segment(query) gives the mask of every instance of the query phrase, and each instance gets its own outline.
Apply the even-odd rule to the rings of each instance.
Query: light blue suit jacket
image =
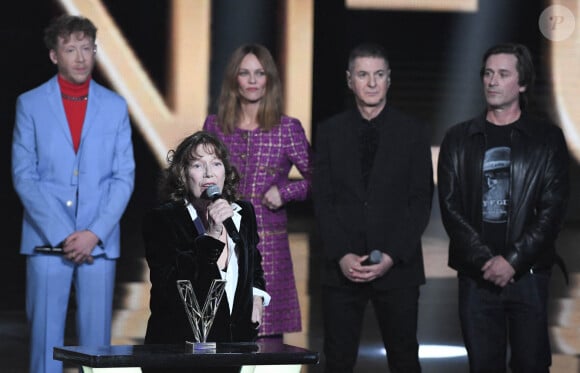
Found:
[[[122,97],[94,81],[90,81],[87,108],[79,148],[75,153],[56,75],[50,80],[18,97],[16,107],[16,117],[12,147],[12,176],[15,189],[24,207],[20,253],[32,254],[37,245],[59,245],[71,232],[87,229],[96,234],[100,240],[99,244],[93,251],[93,256],[105,254],[109,258],[114,259],[120,256],[120,220],[133,191],[135,166],[131,136],[131,129],[126,101]]]

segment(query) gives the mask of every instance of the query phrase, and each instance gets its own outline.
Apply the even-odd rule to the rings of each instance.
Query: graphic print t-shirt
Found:
[[[487,122],[486,127],[487,148],[484,156],[483,167],[482,204],[483,234],[483,239],[492,249],[495,254],[500,254],[504,251],[505,244],[507,221],[510,199],[510,170],[511,158],[510,137],[512,125],[500,126]]]

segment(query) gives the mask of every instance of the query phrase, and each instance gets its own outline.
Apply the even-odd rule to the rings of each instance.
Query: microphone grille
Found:
[[[369,259],[371,263],[376,264],[380,262],[382,258],[382,252],[378,250],[374,249],[376,250],[372,250],[370,254]]]
[[[208,197],[212,197],[221,195],[220,189],[219,186],[215,185],[211,185],[206,189],[206,193]]]

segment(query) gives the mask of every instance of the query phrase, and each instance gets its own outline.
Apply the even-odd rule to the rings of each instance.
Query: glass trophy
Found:
[[[203,308],[200,308],[191,283],[189,280],[177,280],[177,289],[184,304],[186,313],[194,335],[195,341],[186,341],[186,346],[195,350],[207,350],[216,348],[216,342],[207,342],[207,337],[211,328],[220,302],[224,293],[225,289],[226,280],[218,279],[214,279],[208,292]]]

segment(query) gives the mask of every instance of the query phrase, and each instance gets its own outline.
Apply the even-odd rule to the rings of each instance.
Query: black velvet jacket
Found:
[[[151,290],[150,305],[151,314],[148,322],[145,340],[145,344],[181,344],[187,341],[194,341],[194,336],[176,285],[176,280],[190,280],[197,298],[205,299],[212,280],[221,278],[217,265],[208,263],[198,252],[214,245],[224,246],[224,243],[209,236],[198,233],[184,203],[170,202],[151,210],[143,219],[143,234],[147,261],[150,271]],[[265,290],[265,283],[261,263],[262,257],[257,249],[258,239],[254,207],[247,201],[235,201],[242,208],[239,212],[242,216],[240,230],[242,242],[236,245],[239,277],[231,317],[225,292],[219,306],[217,314],[207,340],[217,342],[246,342],[255,340],[258,331],[251,321],[253,302],[253,287]]]
[[[515,123],[511,136],[510,204],[508,215],[506,245],[507,252],[504,256],[516,271],[517,277],[533,268],[538,270],[551,268],[555,259],[555,242],[563,221],[569,192],[568,167],[569,157],[564,137],[560,128],[522,114],[521,120]],[[442,143],[438,163],[438,187],[442,221],[450,238],[449,251],[449,267],[478,279],[482,276],[481,268],[493,255],[491,250],[482,240],[482,187],[483,177],[482,166],[486,144],[485,114],[459,124],[449,129]]]

